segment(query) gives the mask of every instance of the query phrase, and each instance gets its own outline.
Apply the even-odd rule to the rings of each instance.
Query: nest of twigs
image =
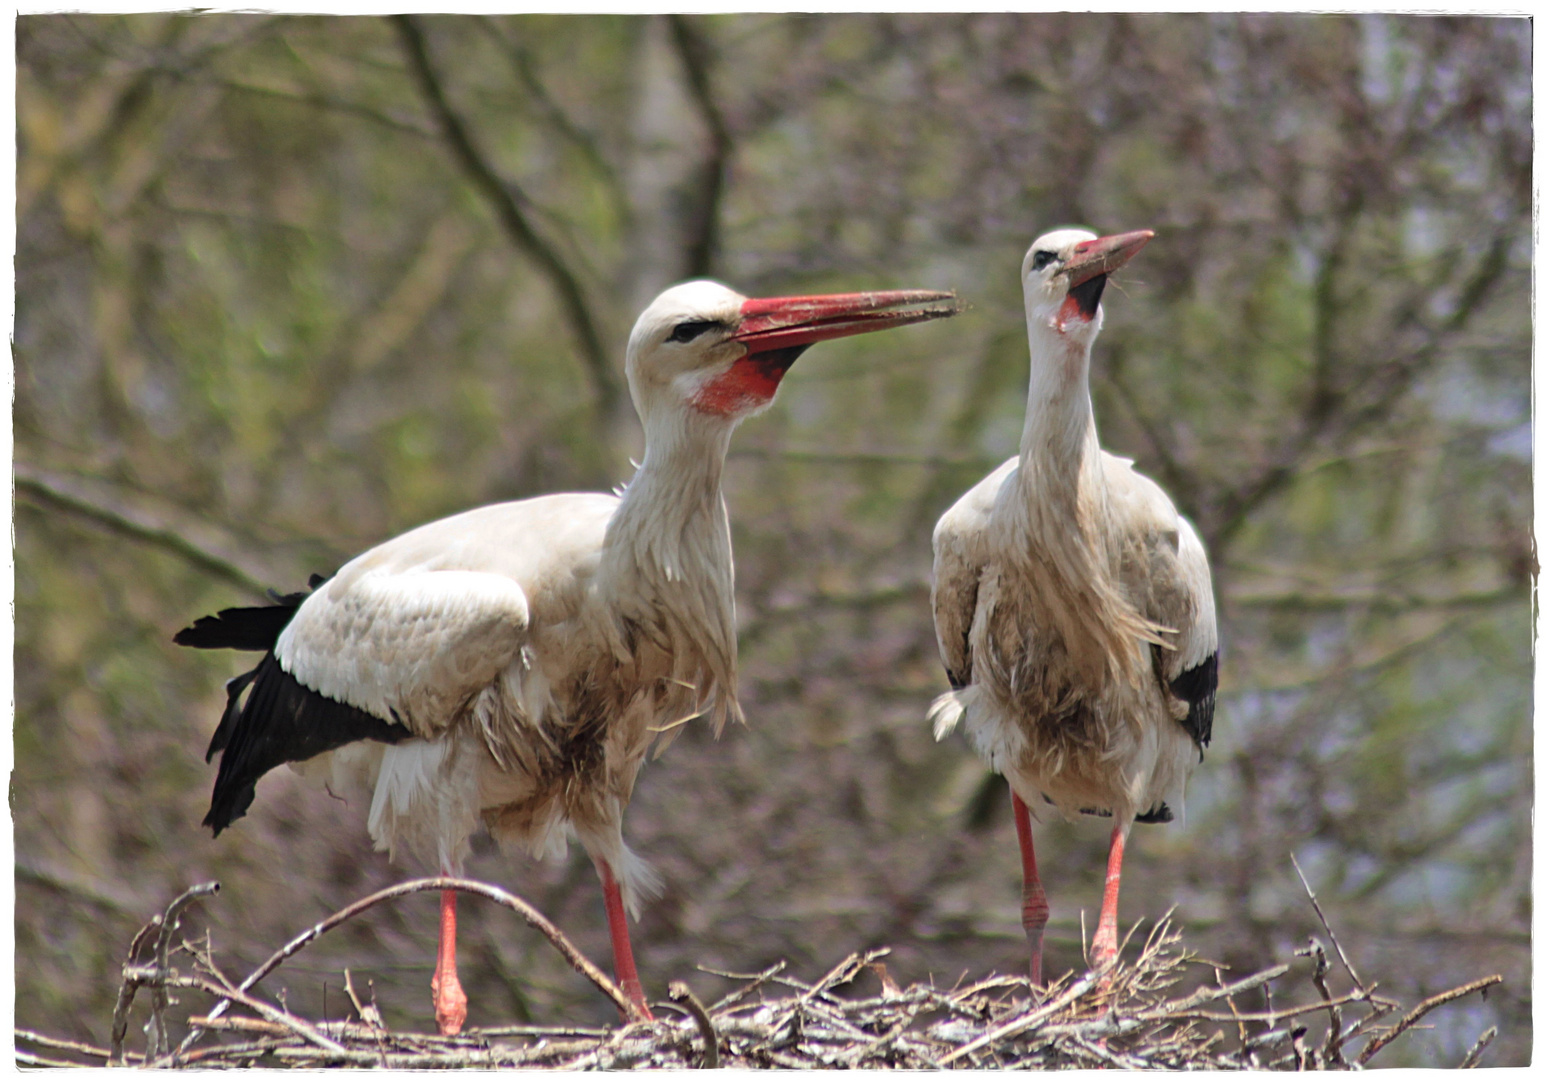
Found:
[[[1406,1009],[1362,981],[1322,919],[1350,991],[1336,995],[1327,983],[1333,962],[1318,938],[1296,953],[1309,964],[1282,963],[1243,978],[1227,979],[1224,970],[1187,952],[1175,924],[1163,919],[1136,949],[1131,936],[1114,968],[1065,977],[1043,989],[1018,976],[999,976],[945,990],[926,983],[900,988],[881,962],[885,949],[850,955],[813,984],[786,976],[783,962],[757,974],[713,973],[743,984],[707,1007],[683,984],[674,982],[654,1021],[638,1019],[612,1027],[513,1026],[470,1029],[454,1037],[388,1030],[374,1006],[361,1003],[345,976],[355,1020],[311,1022],[253,992],[264,976],[311,942],[369,907],[417,892],[446,888],[475,893],[518,912],[623,1011],[628,1001],[619,988],[526,901],[490,885],[450,879],[427,879],[399,885],[360,900],[299,935],[238,984],[219,970],[206,946],[184,940],[176,952],[171,948],[181,911],[190,903],[219,889],[213,883],[188,890],[148,924],[131,943],[107,1049],[18,1029],[18,1064],[39,1066],[102,1063],[160,1067],[291,1066],[295,1067],[605,1069],[636,1068],[941,1068],[1305,1069],[1362,1067],[1435,1008],[1503,981],[1497,974],[1460,985]],[[188,1019],[188,1033],[174,1043],[165,1014],[173,987],[207,993],[211,1008]],[[135,1053],[125,1046],[131,1011],[141,989],[149,991],[146,1049]],[[1276,1007],[1296,978],[1315,987],[1311,1004]],[[1497,1032],[1490,1027],[1457,1065],[1473,1067]],[[177,952],[193,958],[191,974],[169,966]],[[1200,970],[1209,976],[1202,987],[1184,992]]]

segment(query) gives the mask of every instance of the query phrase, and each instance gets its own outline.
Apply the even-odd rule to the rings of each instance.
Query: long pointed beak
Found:
[[[742,320],[733,338],[744,345],[751,354],[811,345],[816,342],[957,315],[964,308],[954,293],[929,290],[896,290],[829,295],[747,299],[741,307]]]
[[[1076,246],[1070,258],[1063,268],[1063,273],[1069,275],[1071,289],[1101,274],[1110,274],[1127,263],[1155,234],[1150,230],[1137,230],[1086,241]]]

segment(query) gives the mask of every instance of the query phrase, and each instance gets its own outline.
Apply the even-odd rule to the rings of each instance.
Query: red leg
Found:
[[[1022,921],[1030,948],[1030,980],[1035,985],[1043,985],[1042,968],[1043,934],[1050,910],[1037,870],[1028,810],[1023,800],[1012,791],[1012,806],[1023,865]]]
[[[1114,825],[1111,837],[1103,901],[1096,932],[1092,945],[1093,968],[1100,969],[1115,960],[1118,951],[1117,914],[1122,860],[1129,823]]]
[[[467,1014],[467,998],[459,982],[456,967],[456,890],[446,888],[441,894],[440,937],[436,968],[432,983],[436,1019],[442,1035],[453,1035],[459,1033],[465,1022]]]
[[[613,876],[610,866],[603,860],[597,858],[596,863],[603,885],[605,906],[614,955],[616,977],[620,986],[639,1015],[635,1017],[625,1016],[625,1020],[636,1019],[654,1020],[653,1016],[646,1003],[634,960],[620,887]]]

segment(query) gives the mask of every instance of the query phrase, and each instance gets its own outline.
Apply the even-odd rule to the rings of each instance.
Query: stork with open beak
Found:
[[[301,763],[314,778],[340,783],[353,773],[375,785],[367,825],[379,849],[412,848],[450,877],[458,875],[480,820],[504,848],[558,855],[573,835],[592,858],[601,879],[618,980],[639,1018],[649,1018],[624,915],[659,887],[654,873],[623,843],[621,820],[647,749],[658,735],[670,740],[688,719],[707,714],[717,734],[728,717],[739,719],[732,552],[721,478],[731,432],[741,420],[766,408],[795,358],[816,342],[952,315],[958,308],[952,294],[917,290],[751,300],[713,281],[692,281],[666,290],[640,315],[627,345],[625,374],[646,435],[643,461],[622,494],[559,494],[488,506],[419,527],[357,556],[330,578],[266,607],[226,609],[176,634],[178,645],[263,651],[258,666],[228,682],[228,704],[206,755],[222,754],[206,824],[218,834],[248,810],[259,778],[282,762]],[[439,953],[432,984],[437,1022],[443,1034],[460,1031],[468,1011],[455,960],[456,893],[442,893]]]
[[[1124,848],[1132,822],[1166,822],[1210,739],[1217,683],[1218,643],[1210,572],[1202,542],[1159,486],[1099,446],[1089,391],[1090,354],[1103,319],[1100,301],[1108,275],[1125,265],[1154,235],[1146,230],[1103,237],[1072,228],[1043,235],[1029,248],[1021,270],[1030,348],[1030,385],[1020,452],[969,491],[940,519],[934,534],[933,608],[939,648],[953,689],[935,700],[929,713],[938,739],[960,724],[979,753],[1009,780],[1023,866],[1022,920],[1031,950],[1031,980],[1042,983],[1042,940],[1049,909],[1033,852],[1030,812],[1049,805],[1065,815],[1091,813],[1113,817],[1105,892],[1093,946],[1092,967],[1105,967],[1117,954],[1117,902]]]

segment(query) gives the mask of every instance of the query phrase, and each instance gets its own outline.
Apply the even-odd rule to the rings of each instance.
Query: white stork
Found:
[[[647,749],[659,734],[670,740],[685,721],[707,713],[717,733],[727,718],[739,718],[731,540],[720,480],[731,433],[740,420],[767,407],[795,357],[815,342],[954,314],[958,306],[948,292],[902,291],[750,300],[715,282],[694,281],[668,289],[639,317],[628,343],[625,374],[645,432],[644,460],[622,494],[559,494],[488,506],[419,527],[355,557],[332,577],[269,607],[226,609],[178,633],[179,645],[264,651],[258,667],[228,682],[228,704],[206,756],[223,752],[206,821],[216,835],[248,810],[260,776],[281,763],[307,761],[304,771],[329,781],[359,774],[375,785],[367,825],[379,849],[410,847],[455,877],[480,819],[504,848],[558,855],[573,835],[592,857],[602,882],[617,974],[639,1017],[650,1017],[633,960],[625,915],[658,887],[657,876],[623,843],[621,820]],[[467,1001],[455,965],[455,891],[441,899],[440,947],[432,986],[439,1029],[454,1034],[465,1022]]]
[[[1030,947],[1032,982],[1042,983],[1042,937],[1049,910],[1034,858],[1029,809],[1049,804],[1063,814],[1093,813],[1114,818],[1102,910],[1093,944],[1093,968],[1105,967],[1117,953],[1117,904],[1123,848],[1133,821],[1166,822],[1211,734],[1217,678],[1218,644],[1210,571],[1198,534],[1157,485],[1099,446],[1089,392],[1089,356],[1103,319],[1099,301],[1108,275],[1123,265],[1154,235],[1146,230],[1099,238],[1084,230],[1058,230],[1038,238],[1027,253],[1021,270],[1030,349],[1030,385],[1020,452],[966,493],[940,520],[934,533],[933,607],[938,644],[953,689],[935,700],[929,713],[938,739],[960,724],[979,753],[1009,781],[1023,865],[1022,919]]]

